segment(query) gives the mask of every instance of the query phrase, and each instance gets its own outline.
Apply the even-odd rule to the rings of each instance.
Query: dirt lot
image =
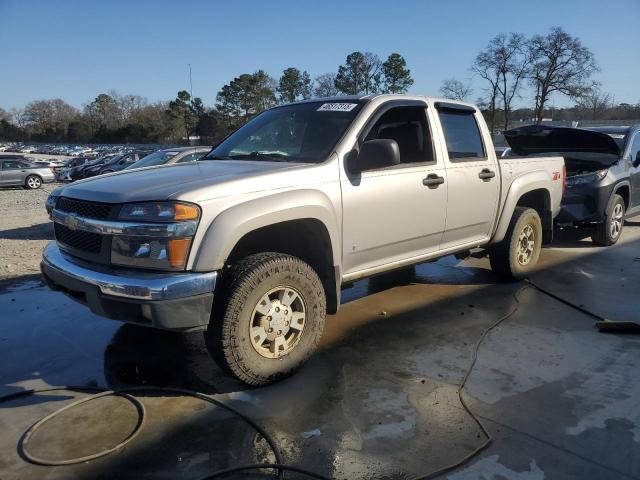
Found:
[[[41,189],[33,191],[20,188],[8,188],[0,189],[0,216],[2,220],[0,224],[0,287],[9,280],[13,278],[39,274],[40,259],[43,248],[48,241],[53,239],[53,229],[45,210],[45,202],[48,195],[58,185],[54,184],[46,184]]]

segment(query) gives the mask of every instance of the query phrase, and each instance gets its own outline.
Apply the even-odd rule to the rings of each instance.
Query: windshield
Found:
[[[263,112],[231,135],[201,160],[231,159],[319,163],[325,159],[362,107],[362,103],[358,101],[343,102],[310,102],[279,107]]]
[[[180,152],[172,151],[158,151],[146,156],[140,160],[131,165],[126,168],[128,169],[139,168],[157,165],[161,165],[166,163],[169,159],[177,155]]]

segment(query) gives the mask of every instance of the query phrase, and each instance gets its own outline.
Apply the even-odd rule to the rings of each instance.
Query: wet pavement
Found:
[[[53,385],[97,385],[112,388],[134,385],[181,387],[210,393],[252,417],[275,438],[287,462],[339,479],[409,479],[462,459],[483,441],[477,426],[461,407],[455,390],[464,375],[479,335],[500,317],[518,306],[517,312],[487,336],[467,386],[467,400],[494,437],[494,443],[479,456],[443,478],[531,480],[577,478],[602,479],[640,478],[640,335],[598,334],[591,318],[521,284],[500,283],[491,273],[486,259],[457,260],[449,256],[437,262],[358,283],[344,291],[341,313],[328,318],[320,351],[296,376],[265,388],[247,389],[221,372],[209,358],[200,334],[177,334],[146,329],[96,317],[61,294],[52,292],[32,281],[14,284],[0,293],[0,395]],[[264,440],[247,425],[224,410],[192,398],[156,393],[139,394],[147,409],[147,421],[138,438],[116,454],[76,466],[49,467],[30,464],[21,458],[16,447],[23,432],[40,418],[87,393],[66,390],[0,403],[0,479],[178,478],[196,479],[225,466],[274,460]],[[610,248],[592,248],[589,241],[568,237],[542,252],[540,270],[531,278],[548,289],[606,317],[618,320],[640,320],[640,221],[629,222],[618,245]],[[98,399],[56,418],[32,437],[31,451],[49,459],[82,456],[115,444],[130,433],[136,421],[136,409],[123,398]],[[254,474],[245,478],[276,478]],[[305,478],[288,473],[286,478]]]

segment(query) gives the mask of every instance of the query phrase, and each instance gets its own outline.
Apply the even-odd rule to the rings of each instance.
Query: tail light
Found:
[[[53,167],[49,167],[52,173],[55,175],[56,171],[55,173],[55,168]]]

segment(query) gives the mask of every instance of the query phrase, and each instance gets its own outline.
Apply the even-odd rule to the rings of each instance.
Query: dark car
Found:
[[[141,159],[141,153],[133,152],[123,154],[112,156],[105,161],[86,168],[84,172],[85,178],[92,177],[98,175],[120,171]]]
[[[159,150],[146,156],[133,164],[126,167],[128,169],[141,168],[162,165],[195,161],[199,160],[211,150],[211,146],[198,146],[196,147],[181,147]]]
[[[116,155],[108,155],[110,156],[99,157],[76,166],[70,168],[68,172],[68,180],[73,181],[79,180],[85,178],[85,170],[93,166],[103,163],[109,158]]]
[[[640,125],[629,127],[597,127],[586,129],[536,125],[517,128],[503,133],[516,155],[557,154],[564,157],[566,170],[566,190],[563,196],[561,213],[556,217],[556,224],[561,227],[573,226],[590,228],[593,242],[598,245],[612,245],[618,241],[624,224],[624,219],[640,214]]]

